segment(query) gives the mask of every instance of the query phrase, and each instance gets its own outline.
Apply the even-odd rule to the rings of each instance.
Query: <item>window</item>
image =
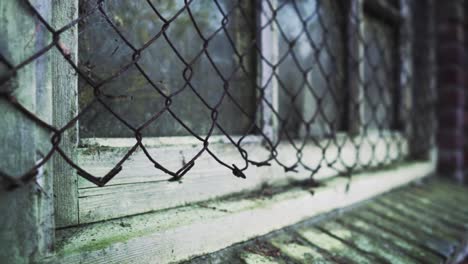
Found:
[[[101,104],[97,103],[92,105],[92,109],[80,121],[80,134],[81,138],[104,137],[133,137],[134,133],[128,126],[136,128],[145,124],[142,135],[152,137],[169,136],[208,135],[211,125],[211,111],[221,99],[224,89],[229,89],[229,93],[219,107],[219,121],[226,133],[240,135],[251,132],[255,113],[255,58],[249,46],[255,35],[255,23],[252,4],[243,0],[240,4],[230,1],[212,1],[204,0],[190,3],[193,22],[188,12],[177,13],[184,8],[184,1],[152,1],[160,16],[144,1],[121,2],[115,1],[103,2],[102,9],[108,18],[100,12],[96,12],[81,23],[79,43],[81,67],[89,70],[90,78],[102,80],[114,75],[131,62],[134,50],[147,45],[142,51],[141,58],[138,63],[102,87],[101,91],[105,96],[103,102],[128,124],[127,127]],[[92,87],[82,81],[79,100],[82,107],[91,102],[94,96]],[[96,1],[84,1],[81,7],[83,13],[91,11],[96,6]],[[163,31],[164,19],[173,19],[164,35],[156,39]],[[116,26],[128,43],[119,36],[106,19]],[[166,97],[170,95],[170,111],[165,111]],[[223,19],[229,13],[226,27],[222,27]],[[216,128],[213,134],[222,134]],[[204,42],[199,34],[208,39]],[[204,53],[204,43],[208,44]],[[242,67],[238,66],[242,57]],[[232,101],[231,96],[239,106]]]
[[[266,184],[281,186],[310,178],[311,173],[318,179],[349,173],[351,170],[386,165],[405,156],[407,149],[404,131],[395,125],[401,117],[399,104],[404,100],[400,80],[402,72],[400,28],[398,4],[384,1],[342,1],[308,0],[232,1],[188,1],[190,10],[185,7],[184,1],[89,1],[81,0],[80,14],[90,14],[79,24],[79,68],[87,75],[79,77],[78,102],[80,110],[88,109],[79,119],[79,144],[74,149],[77,164],[84,169],[68,188],[78,195],[60,206],[76,209],[70,219],[62,221],[59,226],[83,224],[168,208],[243,191],[252,191]],[[246,180],[241,182],[232,174],[231,163],[248,165]],[[114,177],[115,171],[119,173],[102,188],[86,179],[86,174]],[[191,174],[175,179],[185,184],[168,182],[168,171],[182,174],[189,170]],[[388,9],[395,17],[381,19],[377,14]],[[212,109],[219,103],[217,122],[213,124]],[[204,141],[209,134],[209,150]],[[220,103],[224,90],[229,91]],[[92,81],[98,89],[89,85]]]
[[[398,87],[400,87],[398,70],[399,46],[399,16],[396,3],[391,1],[383,2],[382,6],[373,6],[372,2],[367,0],[364,10],[364,78],[363,85],[365,99],[364,108],[364,125],[370,128],[380,128],[389,129],[394,128],[399,114],[396,110],[398,109],[399,92]],[[398,14],[393,16],[387,14]]]
[[[318,137],[330,135],[337,132],[342,126],[340,117],[344,111],[342,86],[344,69],[343,50],[345,49],[342,22],[344,15],[342,8],[336,1],[291,1],[283,0],[278,3],[278,17],[276,21],[278,35],[279,57],[284,58],[279,64],[277,77],[279,104],[279,115],[284,125],[279,130],[279,134],[283,137],[303,137],[313,136]]]

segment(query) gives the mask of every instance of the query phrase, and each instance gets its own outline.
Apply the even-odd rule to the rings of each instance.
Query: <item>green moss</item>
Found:
[[[85,252],[90,252],[108,248],[116,243],[123,243],[133,238],[141,237],[148,233],[148,230],[143,229],[141,230],[132,230],[132,227],[129,225],[122,226],[122,222],[121,226],[129,229],[129,231],[124,233],[115,232],[115,234],[110,236],[101,237],[98,233],[91,234],[87,237],[81,240],[82,244],[72,248],[64,248],[59,254],[63,255],[67,255]]]
[[[114,244],[115,243],[124,242],[135,236],[134,234],[130,235],[124,235],[111,237],[102,239],[96,238],[92,238],[91,241],[88,241],[81,246],[79,247],[75,247],[71,249],[65,249],[58,254],[63,255],[70,255],[79,253],[84,252],[90,252],[95,251],[106,248]]]

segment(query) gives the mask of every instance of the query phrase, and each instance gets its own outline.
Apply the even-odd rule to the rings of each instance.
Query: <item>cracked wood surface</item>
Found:
[[[301,223],[227,248],[214,253],[198,257],[187,262],[191,264],[208,263],[365,263],[456,263],[463,258],[462,252],[466,252],[468,236],[468,207],[462,205],[468,204],[468,188],[441,179],[430,179],[429,181],[404,187],[340,212],[333,212],[324,217],[312,218]]]

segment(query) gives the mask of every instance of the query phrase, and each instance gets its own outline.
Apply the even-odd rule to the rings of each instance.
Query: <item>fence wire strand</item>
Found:
[[[187,0],[175,2],[171,15],[167,15],[170,4],[152,0],[138,1],[139,11],[130,18],[131,23],[154,23],[136,28],[146,38],[136,41],[130,27],[126,28],[120,13],[131,4],[105,0],[81,1],[79,16],[58,28],[53,26],[29,0],[17,0],[50,36],[51,40],[23,61],[16,61],[0,48],[0,96],[29,120],[50,134],[51,149],[22,175],[6,173],[0,169],[0,177],[10,190],[34,180],[42,166],[57,154],[82,177],[98,186],[104,186],[120,172],[132,155],[141,150],[155,168],[169,175],[169,181],[178,181],[194,167],[202,155],[208,155],[238,178],[256,177],[245,172],[249,167],[279,165],[286,172],[309,171],[312,178],[323,166],[348,176],[358,170],[379,167],[411,158],[407,140],[417,142],[419,153],[426,153],[431,147],[433,97],[429,86],[421,89],[420,95],[407,98],[415,84],[406,61],[410,57],[411,35],[405,34],[406,16],[382,17],[371,7],[356,10],[355,1],[302,0],[224,1],[220,0],[204,1]],[[79,108],[75,116],[60,126],[48,122],[22,104],[15,96],[15,81],[20,71],[54,50],[58,51],[79,79]],[[63,144],[63,134],[76,130],[79,125],[80,134],[88,136],[108,130],[121,137],[133,137],[136,141],[105,175],[95,175],[84,169]],[[150,153],[153,146],[145,145],[144,138],[173,135],[188,135],[200,143],[201,147],[177,169],[172,169]],[[213,136],[222,136],[238,153],[243,161],[234,164],[212,148]],[[77,26],[79,30],[79,53],[77,61],[62,40],[62,36]],[[251,154],[245,144],[251,135],[261,139],[260,143],[268,154],[263,160]],[[135,95],[121,93],[137,87],[121,88],[131,78],[137,78],[150,89]],[[395,1],[380,1],[400,15],[403,7]],[[193,45],[181,44],[187,37],[175,38],[177,29],[193,38]],[[110,61],[123,50],[127,51],[129,60],[116,63]],[[286,148],[294,149],[295,157],[284,158],[280,152]],[[183,109],[178,100],[185,100],[187,109],[192,105],[204,113]],[[119,43],[116,47],[95,44],[110,40]],[[132,105],[132,100],[145,100],[143,106]],[[210,75],[200,76],[201,69],[209,69]],[[160,128],[169,125],[177,124],[179,129]],[[116,129],[103,122],[118,122]],[[160,82],[155,76],[165,76],[168,81]],[[353,158],[344,150],[351,146]],[[310,146],[318,150],[311,157]],[[194,128],[194,122],[204,125]],[[60,90],[68,87],[53,87]]]

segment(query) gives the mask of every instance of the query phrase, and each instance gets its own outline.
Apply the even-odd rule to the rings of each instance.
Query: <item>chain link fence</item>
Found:
[[[434,126],[434,92],[430,82],[418,83],[422,78],[414,78],[413,55],[414,40],[411,6],[404,1],[265,0],[261,1],[196,0],[174,1],[145,0],[129,1],[80,0],[78,16],[56,28],[38,6],[26,0],[17,0],[37,26],[28,32],[47,36],[45,43],[36,43],[36,50],[18,59],[9,53],[4,42],[19,41],[26,44],[31,36],[18,31],[15,36],[8,35],[0,41],[0,96],[36,126],[47,131],[51,142],[50,149],[24,172],[1,170],[0,177],[7,188],[14,188],[35,179],[41,169],[54,155],[59,156],[82,177],[99,186],[103,186],[119,173],[134,153],[141,150],[156,169],[167,173],[172,181],[180,179],[188,173],[202,155],[209,155],[236,177],[256,177],[244,173],[249,166],[270,166],[273,162],[279,165],[288,173],[299,169],[308,170],[312,177],[324,166],[347,176],[358,170],[377,168],[423,155],[431,149]],[[71,118],[60,124],[46,121],[16,98],[18,75],[26,68],[55,51],[79,80],[77,94],[71,101],[77,102]],[[70,143],[63,140],[65,133],[77,135],[73,147],[91,147],[79,142],[91,138],[134,138],[135,142],[106,175],[94,175],[81,167],[68,150]],[[145,138],[192,137],[201,148],[178,169],[171,169],[149,153]],[[210,147],[221,137],[238,152],[243,162],[232,164]],[[244,147],[252,138],[270,154],[259,160]],[[77,26],[79,36],[71,42],[79,46],[77,55],[63,36]],[[284,146],[294,149],[294,162],[286,162],[281,153]],[[65,103],[61,98],[53,98],[55,107]],[[312,156],[306,149],[312,147],[318,151]],[[64,91],[70,88],[65,85],[52,89]],[[15,129],[4,125],[3,129]]]

